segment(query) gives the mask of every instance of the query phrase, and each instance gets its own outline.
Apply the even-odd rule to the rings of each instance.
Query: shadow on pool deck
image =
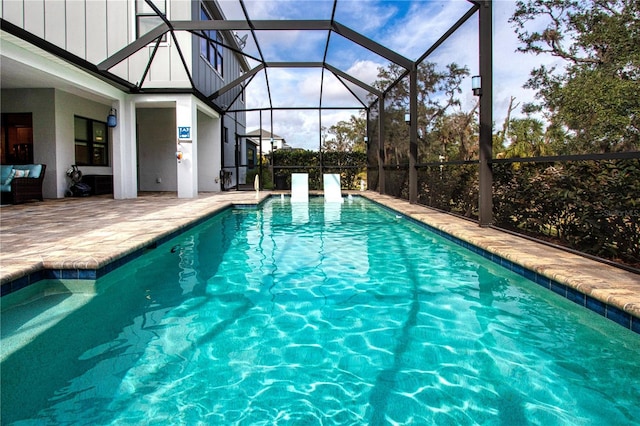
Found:
[[[7,292],[6,288],[21,278],[45,270],[96,270],[117,261],[181,230],[216,212],[237,204],[256,204],[270,196],[270,192],[260,192],[258,200],[254,191],[241,192],[201,193],[196,199],[180,199],[173,193],[141,193],[137,199],[115,200],[109,196],[57,199],[0,208],[0,282],[3,286],[3,295]],[[367,191],[352,193],[362,195],[466,243],[480,248],[507,261],[512,265],[518,265],[569,288],[568,298],[575,298],[572,294],[586,295],[585,304],[591,298],[617,308],[631,316],[633,330],[640,332],[640,295],[640,276],[608,265],[490,228],[483,228],[472,222],[388,196]]]

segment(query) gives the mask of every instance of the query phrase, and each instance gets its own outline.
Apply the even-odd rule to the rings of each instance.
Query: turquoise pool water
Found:
[[[45,282],[2,298],[2,424],[113,424],[318,425],[322,424],[553,425],[631,424],[640,420],[640,336],[367,201],[357,198],[340,205],[313,199],[307,207],[275,199],[267,202],[262,209],[229,210],[91,284],[79,282]]]

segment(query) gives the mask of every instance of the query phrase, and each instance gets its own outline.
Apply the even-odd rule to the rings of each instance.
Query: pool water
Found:
[[[228,210],[93,283],[71,282],[43,282],[2,299],[2,424],[123,424],[318,425],[322,424],[555,425],[631,424],[640,418],[640,336],[458,246],[389,211],[357,197],[340,205],[312,198],[309,204],[292,204],[287,200],[271,199],[260,209]]]

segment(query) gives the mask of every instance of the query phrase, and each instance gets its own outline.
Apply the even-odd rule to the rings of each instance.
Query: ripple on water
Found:
[[[60,322],[19,352],[24,359],[41,359],[37,345],[56,355],[48,361],[74,367],[50,372],[34,361],[9,388],[4,372],[20,368],[14,356],[3,367],[3,422],[36,418],[43,423],[138,424],[150,420],[159,424],[289,425],[372,424],[629,424],[640,417],[637,401],[640,385],[628,378],[640,376],[640,341],[625,331],[460,248],[366,202],[355,200],[340,207],[311,202],[306,208],[292,213],[287,202],[267,203],[261,211],[226,212],[178,239],[180,255],[157,249],[106,278],[109,290],[100,293],[82,308],[88,314]],[[74,351],[67,337],[81,333],[90,344]],[[6,397],[30,394],[29,401]]]

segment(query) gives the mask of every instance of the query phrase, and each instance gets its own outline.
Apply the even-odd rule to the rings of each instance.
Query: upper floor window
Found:
[[[221,32],[214,30],[207,30],[202,32],[206,36],[201,38],[200,47],[200,55],[204,58],[214,67],[221,76],[223,75],[223,38]],[[203,21],[212,20],[208,13],[202,5],[201,7],[200,19]]]
[[[145,0],[136,0],[136,39],[147,33],[159,25],[163,23],[162,18],[155,12],[151,6],[149,6]],[[157,9],[166,17],[166,0],[152,0],[152,2]],[[167,37],[166,32],[162,37],[162,42],[166,42]]]
[[[77,165],[96,166],[108,166],[108,136],[107,123],[81,117],[75,116],[75,162]]]

